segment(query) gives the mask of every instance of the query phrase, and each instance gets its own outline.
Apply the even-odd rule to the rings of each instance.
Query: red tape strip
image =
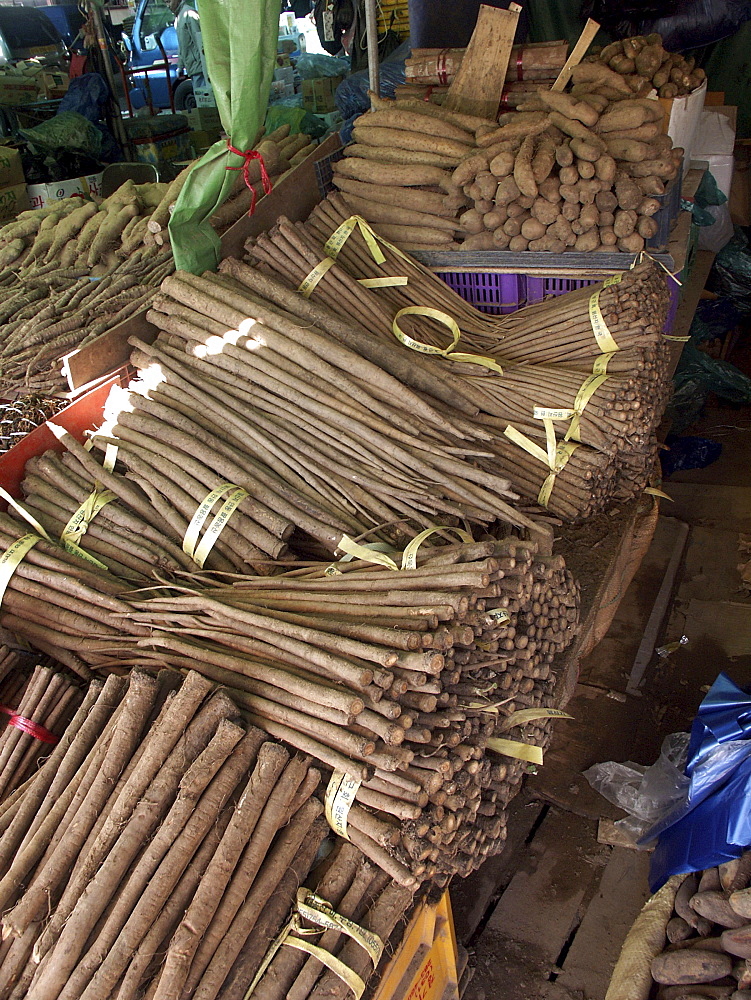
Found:
[[[0,713],[10,716],[8,725],[16,727],[39,741],[50,744],[56,744],[60,738],[56,736],[44,727],[33,721],[17,714],[14,710],[6,706],[0,705]]]
[[[524,49],[520,48],[517,54],[516,64],[517,72],[517,80],[522,82],[524,78],[523,73],[523,61]]]
[[[444,48],[439,54],[437,58],[437,74],[440,85],[446,86],[448,82],[448,78],[446,70],[446,55],[449,50]]]
[[[242,151],[232,146],[228,139],[227,144],[229,151],[243,158],[244,162],[242,166],[227,166],[227,170],[235,171],[242,170],[244,182],[251,192],[251,201],[248,215],[252,216],[256,208],[257,195],[249,176],[250,163],[254,160],[259,160],[260,174],[264,192],[269,195],[273,187],[271,180],[266,169],[262,155],[255,149]]]

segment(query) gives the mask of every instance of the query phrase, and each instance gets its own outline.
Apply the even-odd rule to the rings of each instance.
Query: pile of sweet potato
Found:
[[[657,986],[656,997],[660,1000],[751,1000],[751,889],[748,885],[751,874],[751,852],[747,852],[742,858],[686,877],[676,894],[673,916],[667,924],[667,948],[652,961],[652,977]]]

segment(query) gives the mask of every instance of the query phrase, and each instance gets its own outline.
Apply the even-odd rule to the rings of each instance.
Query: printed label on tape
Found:
[[[434,534],[439,532],[448,531],[456,534],[466,545],[474,542],[472,535],[466,530],[456,527],[435,527],[426,529],[418,534],[406,547],[403,552],[401,566],[402,570],[412,570],[416,568],[417,554],[422,543],[428,538]]]
[[[323,277],[333,265],[335,261],[333,257],[325,257],[303,280],[297,290],[305,297],[309,298],[317,285]]]
[[[189,557],[193,558],[201,529],[210,513],[215,502],[229,491],[239,489],[235,484],[225,482],[210,492],[198,507],[187,528],[182,546],[183,550]]]
[[[542,719],[551,719],[555,718],[572,719],[573,717],[567,713],[559,709],[539,707],[521,710],[513,713],[505,719],[500,727],[501,731],[506,731],[517,726],[522,726],[530,722]]]
[[[490,738],[486,740],[486,748],[512,758],[521,760],[538,765],[543,765],[543,753],[542,748],[534,745],[502,738]]]
[[[194,560],[202,569],[207,558],[232,514],[243,500],[250,494],[239,486],[224,503],[211,522],[193,556]]]
[[[361,782],[340,771],[334,771],[328,785],[325,796],[325,815],[331,829],[340,836],[348,840],[347,827],[347,818],[351,807],[355,800],[356,794]]]
[[[342,931],[358,943],[370,956],[375,967],[378,963],[384,950],[384,943],[378,935],[368,930],[351,920],[337,913],[326,900],[305,888],[300,888],[297,895],[297,909],[302,917],[312,922],[329,929]]]

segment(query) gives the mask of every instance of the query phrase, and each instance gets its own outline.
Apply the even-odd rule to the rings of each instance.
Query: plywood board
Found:
[[[685,610],[685,629],[690,641],[692,634],[715,643],[729,657],[742,657],[751,655],[751,604],[738,602],[691,600]],[[724,665],[718,662],[717,670]]]
[[[464,57],[449,89],[444,105],[451,110],[495,120],[499,106],[521,6],[511,2],[509,10],[482,5],[479,10],[477,22]]]

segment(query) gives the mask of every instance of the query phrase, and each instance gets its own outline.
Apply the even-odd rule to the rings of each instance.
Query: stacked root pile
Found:
[[[11,402],[0,404],[0,454],[5,453],[38,426],[55,415],[67,405],[67,400],[48,398],[33,394],[18,397]]]
[[[684,997],[712,997],[718,1000],[745,1000],[751,991],[751,854],[747,851],[741,858],[685,877],[676,894],[673,914],[666,927],[667,946],[652,962],[651,970],[658,1000],[677,1000]]]
[[[700,87],[707,79],[703,69],[696,67],[695,57],[685,58],[681,53],[669,53],[664,49],[662,37],[658,32],[645,36],[635,36],[616,41],[589,57],[589,61],[601,62],[629,81],[633,90],[647,94],[654,88],[660,97],[668,99],[685,96]]]
[[[36,770],[40,759],[47,755],[68,724],[81,700],[80,689],[66,675],[53,667],[39,664],[33,667],[28,666],[29,658],[2,647],[0,651],[0,705],[5,716],[0,723],[4,727],[0,736],[0,801],[6,798]]]
[[[476,406],[474,415],[452,413],[452,428],[472,438],[481,430],[489,435],[476,443],[475,463],[482,469],[501,471],[518,491],[564,519],[586,517],[616,499],[632,498],[648,484],[656,453],[655,433],[668,397],[667,346],[662,333],[669,299],[664,273],[650,261],[639,265],[605,287],[585,289],[499,319],[480,315],[429,271],[383,244],[383,263],[377,263],[361,231],[356,226],[333,262],[304,297],[294,292],[326,257],[325,243],[346,221],[351,210],[342,197],[332,196],[316,208],[306,224],[293,225],[282,220],[276,228],[247,246],[256,270],[226,260],[221,266],[255,295],[273,300],[279,307],[333,330],[331,317],[352,327],[353,319],[396,358],[405,357],[413,380],[421,372],[446,372],[454,387],[455,406],[462,395]],[[477,364],[430,357],[397,344],[392,325],[401,309],[437,308],[445,317],[444,323],[423,315],[399,316],[400,330],[430,349],[445,348],[449,336],[446,323],[456,322],[463,336],[458,350],[490,358],[502,367],[502,374]],[[609,339],[596,338],[590,317],[590,298],[596,293]],[[363,287],[359,280],[391,276],[402,283],[374,288]],[[559,457],[550,462],[546,454],[553,430]],[[530,450],[514,430],[538,447]]]
[[[0,385],[5,395],[26,391],[53,394],[65,386],[60,373],[60,359],[75,348],[86,345],[114,326],[146,308],[164,277],[175,270],[168,235],[169,216],[191,168],[185,168],[172,183],[135,184],[129,180],[100,204],[71,197],[22,214],[0,229],[0,283],[4,300],[0,308],[3,336],[0,346]],[[273,182],[312,151],[308,135],[287,136],[289,125],[274,132],[257,146]],[[249,211],[252,195],[240,172],[231,196],[211,219],[215,229],[222,231]],[[258,160],[253,160],[248,173],[256,198],[264,196]]]
[[[291,755],[258,730],[240,723],[236,706],[197,674],[180,675],[164,670],[155,677],[139,671],[92,684],[68,729],[29,785],[5,802],[0,818],[4,831],[0,852],[4,874],[0,881],[5,945],[0,962],[0,992],[3,997],[92,1000],[116,993],[122,1000],[142,995],[145,989],[160,1000],[182,996],[216,998],[266,908],[292,871],[296,879],[305,879],[325,832],[321,802],[312,796],[320,777],[307,758]]]

